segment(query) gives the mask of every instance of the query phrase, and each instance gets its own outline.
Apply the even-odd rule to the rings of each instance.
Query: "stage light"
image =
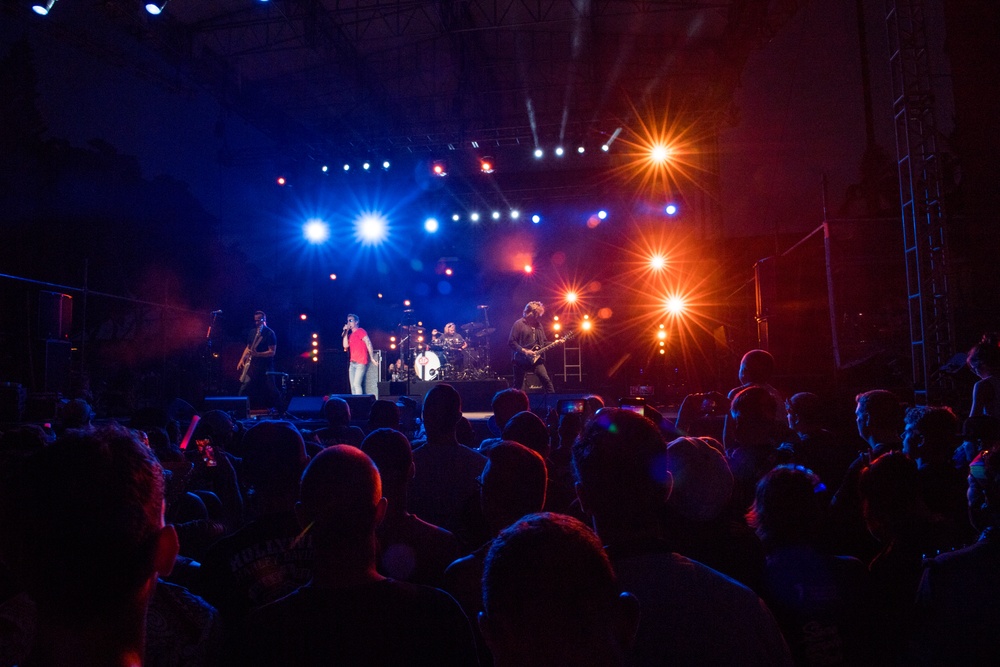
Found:
[[[666,331],[663,329],[659,329],[661,330],[658,330],[656,335],[657,339],[661,340],[661,341],[666,339],[667,335]]]
[[[446,176],[447,172],[446,163],[443,161],[435,161],[432,166],[432,173],[437,176],[442,177]]]
[[[552,330],[557,332],[561,330],[562,326],[560,323],[556,322],[552,324]]]
[[[659,254],[655,254],[650,258],[649,263],[651,269],[655,271],[659,271],[665,268],[666,264],[666,259],[663,255]]]
[[[531,264],[528,264],[524,265],[523,269],[526,274],[530,274],[533,272],[533,268]]]
[[[313,355],[312,360],[314,363],[318,363],[318,356]]]
[[[166,5],[168,0],[162,0],[158,2],[150,2],[145,5],[145,8],[148,13],[155,16],[161,14]]]
[[[326,242],[330,236],[330,231],[329,226],[325,221],[318,219],[309,219],[303,226],[303,234],[307,241],[312,244],[318,244]]]
[[[604,152],[609,152],[610,148],[611,147],[607,144],[603,144],[600,149]]]
[[[563,147],[559,146],[560,147],[555,148],[555,154],[557,157],[561,157],[564,155],[564,151]]]
[[[390,167],[390,161],[386,160],[382,162],[382,168],[387,171]]]
[[[498,211],[493,211],[491,215],[491,217],[495,220],[499,220],[501,216],[500,212]]]
[[[371,165],[370,162],[366,161],[365,161],[362,166],[365,171],[370,170]]]
[[[364,245],[372,245],[380,243],[385,240],[388,235],[388,221],[379,213],[364,213],[355,220],[355,237]]]
[[[494,172],[494,166],[491,158],[485,158],[480,161],[480,170],[484,173],[489,174]]]
[[[650,150],[650,160],[657,164],[662,164],[668,159],[670,152],[668,148],[661,144],[654,144]]]
[[[425,220],[424,225],[424,229],[429,233],[436,233],[439,229],[439,222],[434,218],[432,217]]]
[[[311,344],[312,344],[313,347],[318,347],[319,344],[317,340],[313,340]]]
[[[343,166],[343,170],[346,172],[350,170],[350,165],[346,163]]]
[[[54,6],[57,0],[48,0],[43,4],[34,4],[31,9],[37,14],[41,16],[47,16]]]
[[[544,155],[544,150],[540,148],[536,148],[533,154],[536,159],[541,159]]]
[[[324,165],[320,168],[323,173],[327,173],[329,170],[329,169],[328,165]]]
[[[473,222],[478,222],[480,218],[480,216],[478,212],[473,212],[470,216],[470,220]]]
[[[604,210],[600,210],[599,212],[598,210],[597,217],[601,220],[603,220],[607,218],[608,213]]]
[[[682,314],[685,309],[685,302],[680,296],[671,296],[666,300],[665,307],[670,314],[677,315]]]
[[[665,341],[660,341],[658,345],[662,348],[665,347]]]
[[[422,335],[418,335],[416,340],[417,340],[418,343],[420,343],[424,342],[424,338]]]
[[[411,305],[411,301],[407,299],[403,301],[404,308],[405,307],[410,307]]]
[[[285,186],[287,182],[286,178],[282,176],[280,176],[276,179],[276,183],[280,186]]]
[[[395,350],[397,346],[396,345],[395,343],[390,343],[390,346],[389,346],[391,350]]]
[[[303,313],[299,315],[300,319],[300,320],[304,321],[307,320],[307,314]]]
[[[593,325],[591,320],[587,319],[585,315],[585,319],[580,323],[580,328],[584,331],[590,331]]]
[[[537,214],[533,214],[535,215],[532,215],[531,220],[534,224],[539,224],[541,221],[541,216]]]
[[[677,205],[673,203],[668,203],[665,208],[665,213],[670,216],[674,216],[678,213],[679,209]]]
[[[329,277],[331,281],[332,280],[336,280],[337,278],[337,274],[333,273],[331,273]]]
[[[515,209],[510,212],[510,217],[515,220],[519,219],[520,214],[518,210]]]
[[[312,337],[314,339],[318,339],[318,333],[313,332]]]
[[[565,296],[565,302],[568,304],[573,304],[577,302],[578,298],[578,294],[574,291],[568,291]]]
[[[577,149],[578,154],[584,154],[585,152],[585,147],[581,145]]]
[[[390,342],[396,342],[397,339],[396,336],[390,336]]]
[[[449,268],[446,268],[444,272],[446,276],[452,276],[453,274],[453,269]]]
[[[457,222],[458,221],[460,220],[460,215],[456,213],[452,215],[452,220]]]

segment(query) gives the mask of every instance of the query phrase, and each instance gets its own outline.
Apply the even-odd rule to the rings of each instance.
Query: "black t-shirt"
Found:
[[[260,339],[256,347],[251,350],[254,352],[265,352],[271,347],[276,345],[276,336],[273,330],[264,325],[261,330]],[[274,356],[269,357],[252,357],[251,362],[255,368],[263,368],[265,371],[273,369]],[[248,347],[252,346],[256,336],[256,330],[252,330],[248,335],[247,344]]]
[[[473,635],[468,620],[455,600],[439,589],[385,579],[377,582],[344,589],[320,589],[305,585],[287,596],[254,612],[249,619],[246,640],[241,644],[246,652],[244,664],[293,666],[362,665],[422,666],[478,665]]]

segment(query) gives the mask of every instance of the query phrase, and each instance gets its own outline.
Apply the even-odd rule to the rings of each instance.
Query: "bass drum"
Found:
[[[439,380],[439,371],[441,367],[441,360],[437,353],[428,350],[421,352],[415,359],[414,366],[418,379],[426,381]]]

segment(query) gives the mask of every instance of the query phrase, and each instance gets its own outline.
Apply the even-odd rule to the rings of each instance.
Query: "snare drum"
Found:
[[[418,378],[425,381],[435,380],[439,380],[439,370],[442,364],[438,354],[432,351],[427,350],[420,353],[415,360],[414,367]]]

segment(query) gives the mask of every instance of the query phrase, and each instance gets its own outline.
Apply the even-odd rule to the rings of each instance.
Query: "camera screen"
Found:
[[[559,401],[557,407],[559,414],[581,413],[585,411],[586,404],[584,399],[565,399]]]

